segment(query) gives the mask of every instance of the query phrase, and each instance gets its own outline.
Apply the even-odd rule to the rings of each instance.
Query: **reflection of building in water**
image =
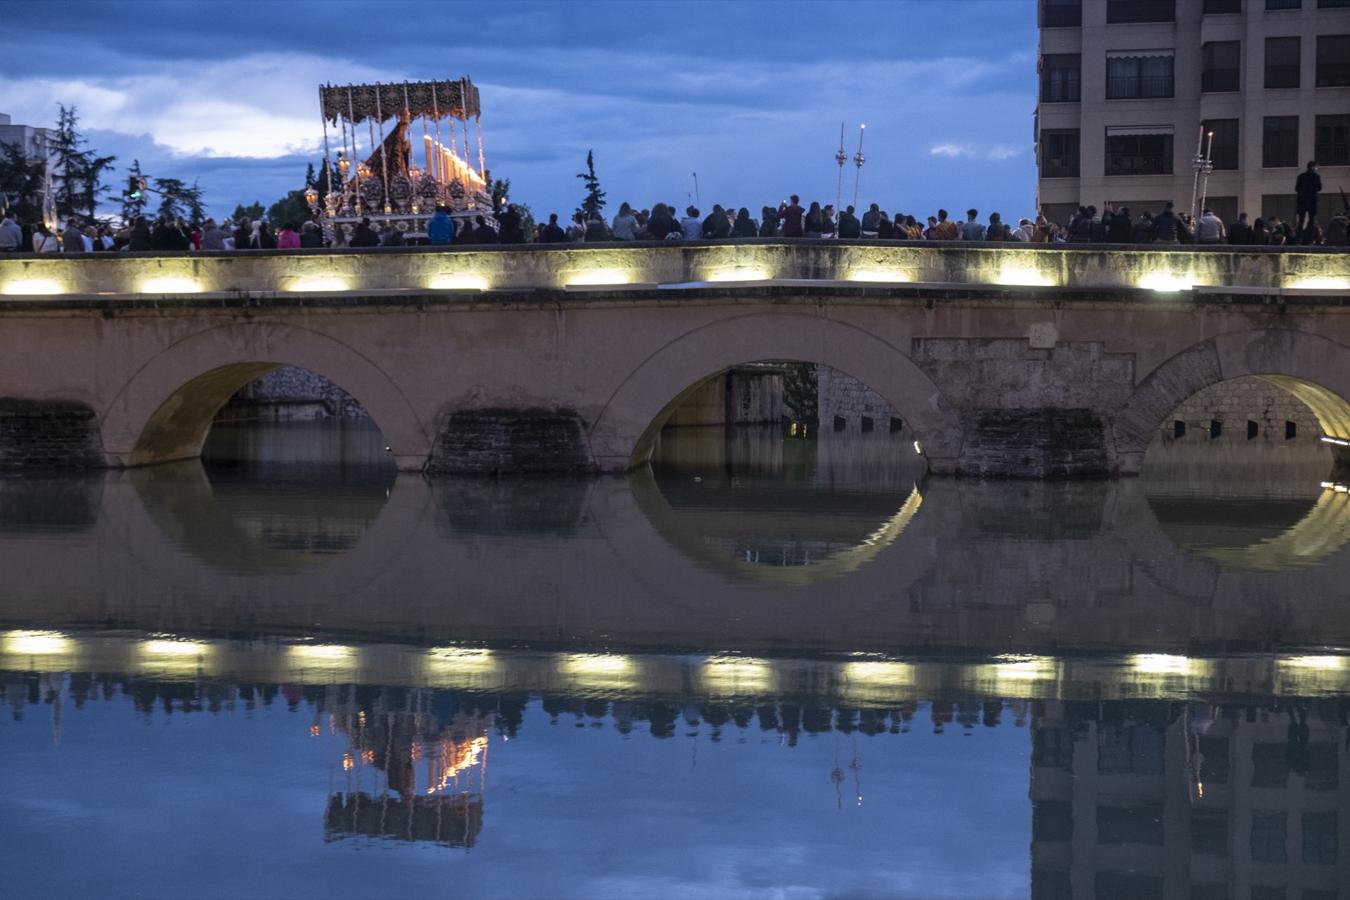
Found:
[[[1096,703],[1038,702],[1032,728],[1032,897],[1045,899],[1078,897],[1303,898],[1307,900],[1334,900],[1350,883],[1350,781],[1342,778],[1347,758],[1346,708],[1338,701],[1251,707],[1126,701]]]
[[[347,791],[331,793],[325,815],[325,836],[328,841],[359,835],[441,843],[451,846],[471,847],[481,827],[488,746],[489,719],[479,710],[460,708],[456,693],[415,688],[381,688],[332,686],[325,699],[330,731],[347,735],[348,747],[341,756]],[[367,776],[373,783],[369,792],[362,789]],[[312,733],[319,731],[318,710]]]

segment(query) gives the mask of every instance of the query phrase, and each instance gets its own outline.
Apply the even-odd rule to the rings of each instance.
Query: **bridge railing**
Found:
[[[1174,292],[1204,287],[1268,293],[1291,291],[1350,293],[1350,254],[1333,248],[1192,248],[979,244],[909,244],[851,241],[789,241],[765,239],[747,241],[493,247],[153,254],[6,255],[0,258],[0,295],[13,300],[35,297],[188,296],[198,294],[394,294],[479,291],[580,290],[697,286],[728,283],[764,284],[831,283],[1066,289],[1138,289]]]

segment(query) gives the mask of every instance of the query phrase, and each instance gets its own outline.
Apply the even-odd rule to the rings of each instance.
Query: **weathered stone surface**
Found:
[[[960,474],[1004,478],[1050,478],[1106,476],[1112,471],[1107,442],[1107,428],[1100,415],[1092,409],[981,409],[971,415],[960,463]]]
[[[308,370],[293,366],[285,366],[265,374],[236,393],[218,415],[217,419],[246,418],[262,418],[272,420],[304,418],[333,418],[368,419],[369,415],[357,399],[331,380]]]
[[[103,457],[97,420],[93,411],[86,405],[71,401],[49,400],[44,401],[0,398],[0,471],[11,470],[80,469],[102,467]]]
[[[590,455],[583,422],[574,411],[537,409],[486,409],[453,413],[447,418],[426,471],[432,474],[502,475],[507,474],[570,474],[595,472],[597,468]]]
[[[1287,442],[1318,443],[1321,432],[1317,418],[1307,406],[1287,391],[1257,376],[1245,376],[1210,386],[1191,396],[1161,426],[1160,432],[1163,442],[1198,442],[1283,444]],[[1177,436],[1175,422],[1184,423],[1184,434]],[[1213,422],[1219,422],[1221,427],[1217,436],[1212,433]],[[1249,422],[1256,427],[1256,435],[1249,436]],[[1287,437],[1291,424],[1293,433]]]
[[[706,382],[674,411],[666,424],[671,427],[720,425],[729,424],[778,424],[787,416],[784,400],[784,376],[781,368],[765,366],[732,369]]]
[[[861,431],[864,419],[886,423],[888,428],[892,419],[903,419],[883,397],[859,380],[843,372],[820,365],[817,369],[818,421],[837,431]]]

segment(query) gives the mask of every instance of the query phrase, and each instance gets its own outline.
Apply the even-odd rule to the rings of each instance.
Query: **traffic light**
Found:
[[[142,195],[142,180],[134,176],[128,176],[127,195],[130,201],[134,201],[139,200]]]

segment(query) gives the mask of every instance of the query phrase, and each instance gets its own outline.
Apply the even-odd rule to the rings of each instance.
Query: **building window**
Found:
[[[1317,39],[1316,54],[1316,87],[1331,87],[1350,86],[1350,35],[1319,35]]]
[[[1041,100],[1048,103],[1063,102],[1078,102],[1080,98],[1081,55],[1077,54],[1045,55],[1042,59]]]
[[[1108,56],[1106,99],[1172,98],[1174,93],[1173,72],[1173,55],[1166,54]]]
[[[1330,115],[1315,117],[1315,146],[1314,157],[1321,165],[1350,165],[1350,115]]]
[[[1298,142],[1298,116],[1270,116],[1264,118],[1263,137],[1263,168],[1289,167],[1295,167],[1299,165]]]
[[[1042,801],[1032,801],[1032,840],[1036,842],[1053,842],[1066,843],[1072,841],[1073,831],[1072,805],[1066,801]]]
[[[1228,812],[1223,809],[1194,809],[1191,813],[1191,849],[1194,854],[1225,858],[1229,856],[1228,825]]]
[[[1292,10],[1301,8],[1301,0],[1265,0],[1265,7],[1267,11],[1282,10]]]
[[[1337,814],[1333,812],[1305,812],[1302,816],[1302,861],[1309,864],[1326,865],[1333,865],[1337,864],[1338,829]]]
[[[1173,136],[1170,131],[1123,128],[1107,128],[1105,174],[1109,176],[1116,175],[1171,175],[1173,170]]]
[[[1230,14],[1240,14],[1242,11],[1242,0],[1204,0],[1203,9],[1203,14],[1207,15]]]
[[[1210,159],[1215,170],[1235,170],[1239,168],[1239,120],[1235,119],[1204,120],[1203,126],[1207,132],[1213,135],[1210,145]]]
[[[1226,41],[1224,42],[1207,42],[1202,45],[1202,77],[1201,88],[1202,92],[1235,92],[1241,90],[1240,75],[1240,41]]]
[[[1265,39],[1265,78],[1264,85],[1266,89],[1289,88],[1297,88],[1300,84],[1300,38],[1296,36],[1290,37],[1270,37]]]
[[[1097,811],[1097,844],[1141,844],[1161,846],[1164,842],[1163,812],[1160,805],[1145,804],[1131,807],[1115,806],[1098,806]]]
[[[1080,169],[1080,134],[1078,129],[1070,129],[1054,130],[1048,129],[1042,131],[1039,146],[1041,170],[1041,178],[1079,177]]]
[[[1293,194],[1267,194],[1262,196],[1261,216],[1268,221],[1275,216],[1286,222],[1294,222],[1297,205],[1297,197]]]
[[[1318,0],[1318,8],[1350,8],[1350,0]]]
[[[1251,839],[1251,861],[1261,863],[1283,863],[1287,862],[1286,841],[1286,812],[1274,812],[1268,813],[1254,812],[1252,816]]]
[[[1163,22],[1175,22],[1175,0],[1107,0],[1107,24]]]
[[[1063,27],[1077,27],[1081,25],[1081,0],[1042,0],[1040,8],[1041,17],[1040,24],[1042,28]]]
[[[1201,781],[1207,784],[1228,784],[1230,769],[1230,746],[1229,739],[1225,737],[1201,736],[1198,739],[1198,749],[1201,759],[1199,774]]]
[[[1098,771],[1103,774],[1135,774],[1160,775],[1164,773],[1164,736],[1162,731],[1154,725],[1143,723],[1132,723],[1117,725],[1103,725],[1098,734]]]

